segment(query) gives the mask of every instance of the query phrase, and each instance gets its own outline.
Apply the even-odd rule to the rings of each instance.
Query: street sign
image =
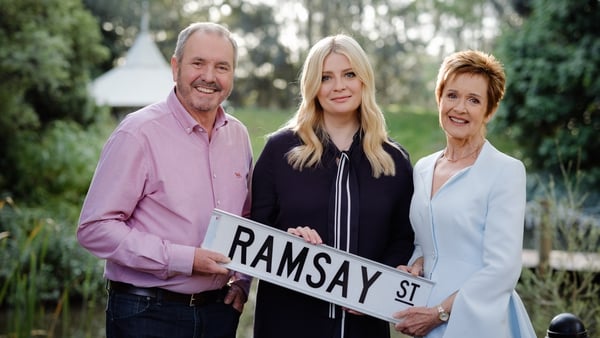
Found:
[[[314,245],[297,236],[285,232],[220,210],[215,208],[202,248],[219,252],[231,258],[231,262],[224,265],[228,268],[338,305],[394,323],[400,322],[392,317],[393,313],[414,306],[425,306],[434,283],[426,279],[414,276],[391,267],[324,245]]]

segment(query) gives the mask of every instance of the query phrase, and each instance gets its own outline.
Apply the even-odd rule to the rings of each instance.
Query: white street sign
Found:
[[[391,267],[324,245],[315,245],[308,243],[303,239],[280,230],[219,210],[215,209],[202,247],[219,252],[231,258],[231,262],[225,265],[227,268],[312,296],[394,323],[400,322],[392,317],[393,313],[414,306],[425,306],[434,283],[426,279],[414,276]]]

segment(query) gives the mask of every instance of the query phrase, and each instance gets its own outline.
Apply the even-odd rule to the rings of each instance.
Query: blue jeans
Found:
[[[106,332],[107,338],[148,338],[152,337],[187,338],[235,338],[240,315],[240,313],[231,306],[222,302],[193,307],[183,303],[163,301],[148,297],[124,293],[118,293],[110,291],[106,311]]]

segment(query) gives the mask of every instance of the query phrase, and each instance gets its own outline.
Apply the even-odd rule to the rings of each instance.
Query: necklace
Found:
[[[446,147],[443,152],[441,157],[445,159],[445,160],[449,162],[454,163],[459,161],[470,157],[474,155],[481,149],[482,145],[480,145],[476,147],[474,151],[462,157],[457,158],[453,159],[449,158],[446,153],[447,149]]]

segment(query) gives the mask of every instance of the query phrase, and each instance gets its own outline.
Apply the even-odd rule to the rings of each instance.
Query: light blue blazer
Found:
[[[441,151],[420,159],[414,167],[414,193],[410,210],[410,219],[415,232],[415,249],[412,260],[424,256],[424,275],[436,283],[427,306],[436,306],[454,292],[458,290],[452,309],[449,322],[434,329],[427,337],[463,338],[468,337],[504,338],[517,337],[536,337],[525,308],[514,289],[521,273],[524,218],[526,199],[526,175],[524,165],[518,160],[503,154],[486,141],[475,163],[454,175],[437,192],[435,196],[431,196],[433,172],[436,161],[441,155]]]

